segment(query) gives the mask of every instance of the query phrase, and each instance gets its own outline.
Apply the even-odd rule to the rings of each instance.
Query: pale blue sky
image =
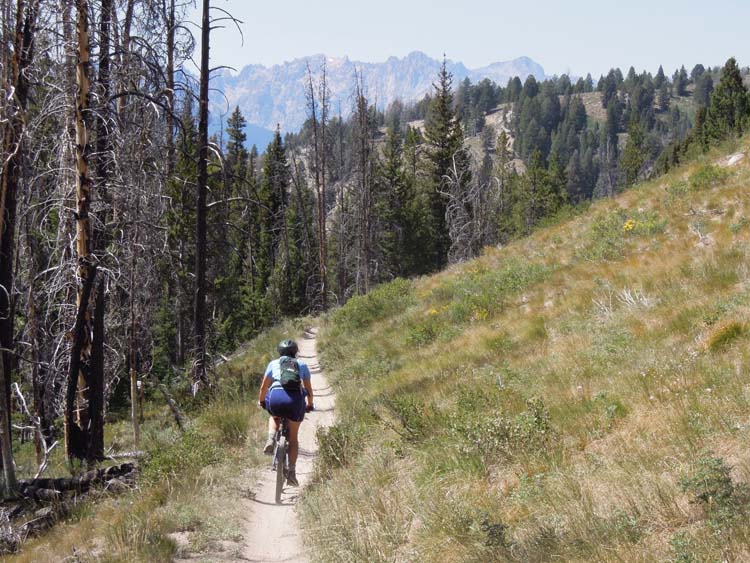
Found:
[[[256,2],[245,0],[212,0],[212,5],[225,9],[243,21],[244,46],[237,31],[231,27],[213,32],[211,65],[229,65],[239,69],[248,64],[272,65],[303,56],[321,53],[334,57],[348,56],[353,60],[379,62],[392,55],[402,57],[416,49],[438,59],[443,53],[473,69],[493,62],[528,56],[543,66],[547,74],[600,75],[613,66],[655,72],[661,63],[669,74],[682,63],[690,70],[694,64],[721,65],[731,56],[735,56],[741,66],[750,66],[750,0],[494,0],[376,0],[370,3],[350,0],[267,0]]]

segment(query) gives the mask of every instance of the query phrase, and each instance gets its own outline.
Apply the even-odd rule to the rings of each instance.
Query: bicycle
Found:
[[[288,457],[288,427],[286,418],[282,418],[274,436],[274,448],[272,466],[272,470],[276,472],[275,502],[281,505],[281,496],[288,469],[289,462]]]

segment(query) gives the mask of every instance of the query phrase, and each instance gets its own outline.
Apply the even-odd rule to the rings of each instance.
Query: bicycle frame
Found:
[[[276,483],[275,500],[277,504],[281,504],[281,496],[284,481],[288,468],[288,419],[282,418],[276,431],[274,438],[275,445],[273,455],[272,470],[276,472]]]

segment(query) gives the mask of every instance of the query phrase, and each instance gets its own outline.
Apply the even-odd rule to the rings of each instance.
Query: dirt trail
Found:
[[[331,425],[334,420],[335,397],[320,368],[316,348],[316,328],[308,330],[299,342],[299,359],[309,366],[312,376],[312,383],[316,410],[306,415],[300,429],[300,446],[296,472],[301,487],[285,487],[281,505],[275,504],[275,474],[271,471],[269,457],[268,469],[264,469],[259,480],[253,489],[255,493],[254,499],[248,503],[250,507],[245,530],[245,543],[242,560],[267,563],[279,562],[292,563],[306,563],[310,560],[305,556],[296,510],[296,502],[299,495],[312,476],[314,459],[317,451],[315,436],[318,427]]]

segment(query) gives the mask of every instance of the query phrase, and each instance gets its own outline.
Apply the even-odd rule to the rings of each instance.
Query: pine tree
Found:
[[[617,90],[618,84],[616,72],[613,68],[604,79],[600,80],[600,83],[602,95],[602,105],[604,108],[608,108],[613,99],[617,99]]]
[[[379,252],[382,257],[385,270],[396,276],[405,277],[415,272],[415,265],[418,261],[419,244],[414,235],[420,230],[416,222],[419,218],[413,213],[416,203],[414,199],[413,183],[404,168],[404,150],[402,138],[398,130],[391,126],[387,131],[383,153],[383,157],[378,166],[378,176],[376,196],[376,214],[381,223],[380,234],[378,240]]]
[[[430,224],[432,236],[425,249],[433,268],[440,269],[446,265],[450,241],[446,219],[446,197],[441,193],[454,162],[454,157],[463,147],[463,132],[453,110],[452,76],[448,71],[444,60],[439,74],[438,81],[434,86],[435,92],[425,123],[425,138],[427,146],[426,158],[427,164],[427,194],[430,212]],[[461,167],[467,163],[460,162]]]
[[[663,85],[667,82],[665,74],[662,66],[660,65],[657,72],[656,76],[654,78],[654,86],[657,90],[661,89]]]
[[[237,106],[228,119],[226,132],[229,139],[227,144],[226,157],[226,165],[232,178],[237,182],[241,182],[245,180],[247,171],[248,161],[248,153],[244,146],[247,139],[247,135],[244,131],[247,122]]]
[[[638,181],[641,170],[645,162],[645,141],[643,129],[640,123],[637,119],[632,119],[628,128],[628,140],[621,159],[621,167],[624,174],[625,185],[629,186]]]
[[[259,210],[258,214],[259,246],[256,258],[258,274],[258,284],[261,292],[265,292],[269,284],[269,280],[276,263],[278,248],[284,233],[284,210],[286,206],[290,177],[286,153],[278,127],[272,141],[267,147],[265,155],[262,176],[258,191],[258,202]]]
[[[695,81],[694,98],[695,105],[708,107],[710,104],[711,95],[714,89],[714,84],[711,75],[707,73],[703,73],[698,76]]]
[[[690,74],[690,78],[691,82],[696,83],[700,77],[704,75],[706,71],[705,67],[701,64],[696,64],[693,68]]]
[[[679,70],[675,71],[673,78],[673,92],[675,96],[687,96],[687,87],[689,81],[687,71],[683,65]]]
[[[747,89],[744,85],[740,71],[734,58],[730,58],[724,66],[721,78],[712,95],[706,121],[706,133],[711,140],[718,141],[731,134],[742,134],[750,113],[750,106]]]
[[[244,131],[247,122],[237,106],[227,121],[227,131],[228,140],[224,165],[223,202],[215,212],[218,217],[219,228],[214,230],[213,236],[216,252],[226,258],[215,265],[215,282],[216,306],[221,318],[225,319],[219,331],[219,346],[224,349],[229,349],[235,346],[240,333],[238,324],[243,321],[237,316],[241,308],[241,286],[245,277],[244,266],[245,259],[244,252],[247,246],[248,232],[245,228],[227,229],[226,225],[242,225],[247,205],[242,201],[248,194],[248,153],[244,146],[247,137]]]

